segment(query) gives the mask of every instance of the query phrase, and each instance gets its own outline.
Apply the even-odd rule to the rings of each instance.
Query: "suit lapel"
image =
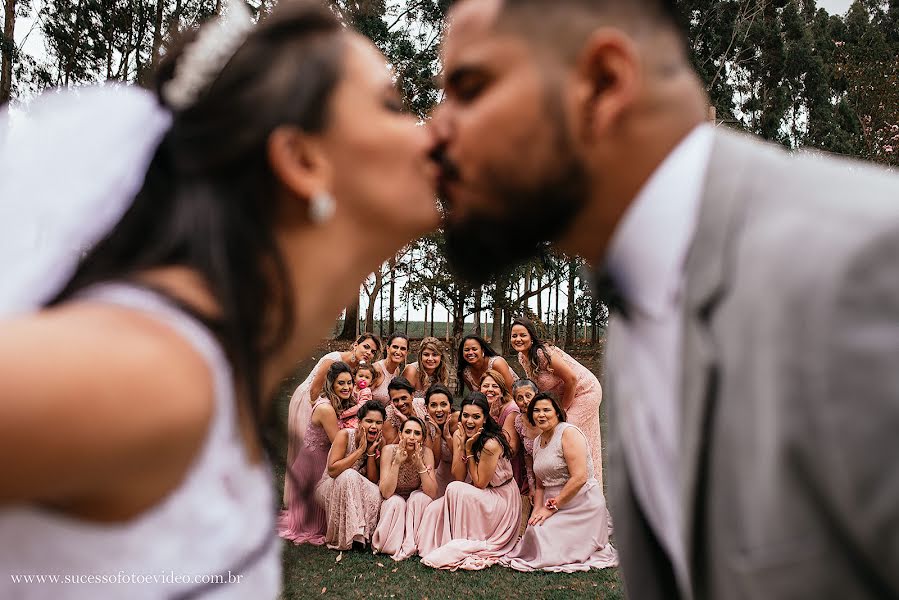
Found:
[[[726,292],[732,264],[733,240],[741,222],[742,207],[739,201],[739,190],[747,171],[746,143],[730,133],[717,132],[706,178],[696,232],[687,258],[684,309],[682,387],[682,406],[680,470],[686,558],[692,579],[696,567],[697,515],[701,507],[708,429],[716,397],[717,371],[715,342],[710,331],[710,318],[716,305]]]

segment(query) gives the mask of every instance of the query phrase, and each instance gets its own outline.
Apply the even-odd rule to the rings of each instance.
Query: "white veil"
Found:
[[[159,104],[152,92],[131,86],[97,85],[45,93],[31,102],[26,110],[16,111],[7,106],[0,114],[0,291],[0,318],[39,308],[63,288],[72,276],[82,255],[118,223],[142,185],[147,168],[172,119],[170,112]]]

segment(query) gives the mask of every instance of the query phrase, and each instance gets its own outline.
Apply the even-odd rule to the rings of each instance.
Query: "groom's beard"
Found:
[[[460,222],[447,224],[445,228],[446,254],[453,272],[475,286],[483,285],[493,275],[507,272],[519,264],[546,252],[547,244],[558,240],[569,228],[587,202],[590,186],[586,168],[565,148],[559,148],[555,164],[548,168],[537,184],[529,187],[522,187],[517,173],[492,174],[484,178],[491,183],[484,195],[499,206],[489,212],[473,213]]]

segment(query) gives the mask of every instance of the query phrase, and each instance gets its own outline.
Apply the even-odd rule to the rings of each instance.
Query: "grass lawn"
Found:
[[[523,573],[497,566],[477,572],[435,570],[424,566],[415,558],[396,563],[389,556],[374,555],[369,551],[352,551],[342,553],[308,545],[296,546],[286,543],[283,555],[284,585],[282,596],[285,600],[305,598],[383,598],[445,600],[457,598],[487,599],[508,598],[525,598],[534,600],[588,598],[608,600],[624,598],[622,586],[616,568],[571,574]],[[288,403],[293,390],[305,377],[323,353],[343,347],[332,343],[319,349],[314,358],[300,364],[295,377],[285,382],[277,402],[278,422],[286,423]],[[597,372],[596,357],[578,355],[585,365]],[[279,487],[283,482],[283,464],[277,464],[275,469]],[[509,361],[517,366],[515,359]]]

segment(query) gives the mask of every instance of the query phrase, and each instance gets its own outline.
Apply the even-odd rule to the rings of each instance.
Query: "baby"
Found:
[[[359,407],[367,401],[372,399],[371,384],[374,378],[374,367],[363,362],[357,368],[354,374],[354,384],[353,396],[355,401],[355,405],[342,412],[338,421],[341,429],[355,429],[358,425],[358,418],[356,417]]]

